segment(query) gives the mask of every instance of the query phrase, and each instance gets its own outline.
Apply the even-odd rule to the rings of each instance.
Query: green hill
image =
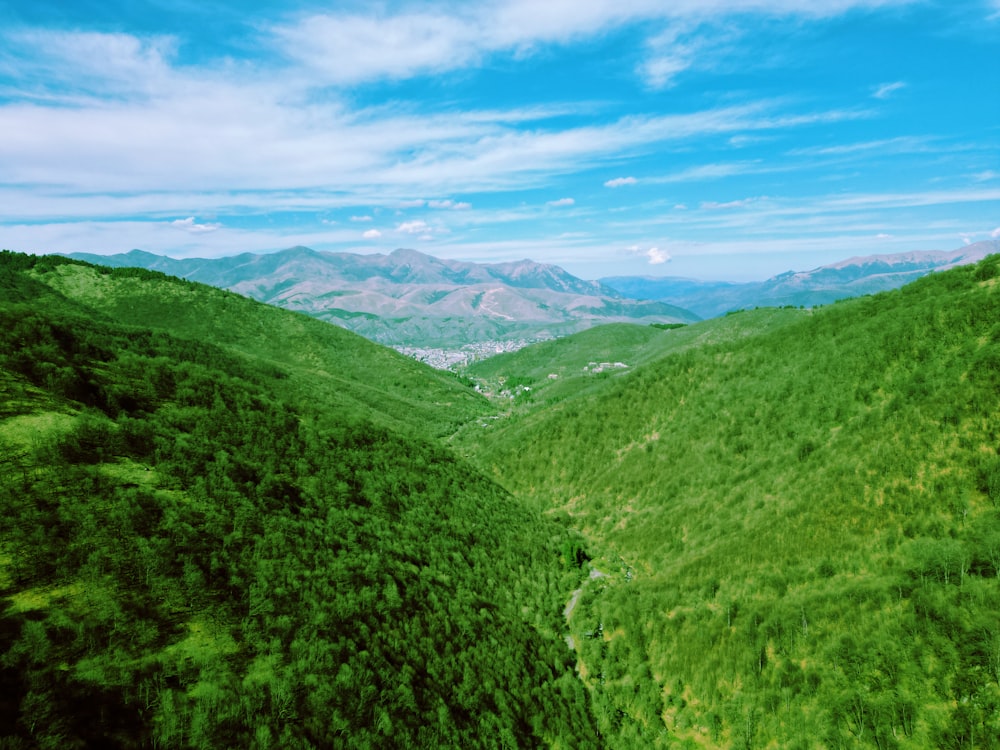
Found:
[[[534,384],[543,372],[577,371],[589,349],[636,364],[598,382],[581,377],[551,400],[543,389],[484,430],[464,432],[481,466],[512,492],[583,532],[602,574],[589,582],[571,616],[579,672],[591,691],[599,724],[610,746],[807,747],[997,747],[1000,739],[1000,308],[998,255],[975,266],[937,274],[899,290],[812,311],[755,311],[722,319],[729,332],[711,329],[712,322],[660,333],[616,330],[528,349],[482,366],[493,377]]]
[[[446,372],[437,371],[347,331],[309,317],[259,303],[227,291],[141,269],[100,267],[51,255],[38,260],[26,274],[82,308],[121,324],[166,332],[176,337],[210,344],[277,369],[287,380],[285,392],[295,397],[321,403],[344,412],[359,412],[395,428],[405,426],[422,434],[445,435],[473,415],[489,407],[485,401]]]
[[[925,278],[899,290],[814,310],[760,309],[678,328],[610,325],[475,364],[465,380],[430,369],[321,322],[160,274],[4,253],[0,259],[0,737],[9,747],[414,747],[999,748],[1000,721],[1000,257]]]
[[[764,330],[774,330],[807,314],[802,310],[768,308],[706,321],[693,325],[641,325],[622,323],[599,326],[577,334],[544,342],[475,362],[466,370],[466,374],[486,384],[493,390],[519,390],[514,401],[549,405],[584,390],[599,390],[606,379],[622,377],[639,366],[653,362],[668,353],[754,336]]]
[[[430,438],[485,404],[464,386],[319,322],[148,272],[116,272],[5,253],[0,258],[0,732],[4,747],[414,747],[594,746],[596,731],[563,638],[562,606],[580,576],[572,534],[532,512]]]

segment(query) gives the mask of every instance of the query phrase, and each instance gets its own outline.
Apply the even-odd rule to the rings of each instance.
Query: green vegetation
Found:
[[[925,278],[897,291],[812,309],[757,309],[678,328],[610,325],[479,362],[460,377],[436,372],[322,322],[160,274],[0,253],[0,744],[11,747],[386,747],[1000,748],[1000,257]],[[475,381],[497,396],[492,403],[469,387]]]
[[[50,293],[62,293],[75,303],[122,324],[168,333],[178,338],[216,345],[224,350],[280,370],[287,378],[284,394],[324,404],[325,408],[361,414],[391,428],[404,428],[414,434],[446,435],[489,405],[448,373],[432,370],[385,347],[377,346],[357,335],[305,315],[297,315],[252,301],[237,294],[142,269],[97,267],[55,256],[31,259],[30,277],[43,282]]]
[[[5,747],[385,747],[590,746],[596,734],[563,637],[562,605],[580,576],[570,533],[530,511],[430,439],[413,435],[409,399],[429,415],[445,391],[462,412],[473,399],[425,368],[379,375],[380,409],[364,409],[356,379],[366,356],[396,357],[338,330],[343,347],[331,349],[324,324],[144,272],[120,274],[6,254],[0,257],[0,382],[3,410],[0,426],[0,595],[4,596],[0,627],[0,736]],[[264,319],[284,334],[281,352],[240,335]],[[325,358],[342,366],[326,383],[307,383],[302,363],[313,356],[316,380]],[[119,319],[164,316],[145,329],[114,322],[96,308]],[[348,395],[325,404],[316,398],[343,387]],[[179,336],[167,332],[176,305]],[[145,288],[128,294],[122,287],[133,282]],[[253,347],[272,356],[246,356]]]
[[[631,352],[642,365],[596,385],[579,382],[546,407],[525,406],[483,433],[476,451],[481,465],[518,496],[581,530],[604,578],[588,583],[571,619],[581,675],[590,689],[598,723],[610,746],[680,746],[765,747],[999,747],[1000,733],[1000,304],[997,255],[976,266],[938,274],[896,291],[812,311],[749,311],[722,319],[733,335],[698,324],[662,336],[696,335],[700,339],[651,359],[649,331],[622,342],[621,357]],[[489,365],[507,377],[536,373],[537,348]]]

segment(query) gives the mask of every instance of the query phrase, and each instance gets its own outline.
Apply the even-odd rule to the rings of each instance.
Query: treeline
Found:
[[[80,303],[62,300],[24,275],[40,263],[7,253],[0,260],[0,289],[19,291],[0,301],[0,384],[5,405],[0,423],[0,596],[0,736],[6,747],[469,747],[594,746],[598,735],[562,635],[561,607],[580,575],[579,541],[564,528],[540,518],[442,447],[305,399],[289,399],[285,370],[210,344],[81,315]]]
[[[995,748],[1000,745],[1000,403],[1000,260],[994,256],[977,265],[932,275],[897,291],[845,302],[790,319],[781,328],[678,351],[548,408],[534,409],[497,424],[477,450],[480,462],[518,495],[543,507],[560,508],[587,537],[591,554],[603,558],[609,577],[587,587],[571,622],[600,728],[612,746],[873,747]],[[753,329],[768,311],[750,311],[725,321]]]

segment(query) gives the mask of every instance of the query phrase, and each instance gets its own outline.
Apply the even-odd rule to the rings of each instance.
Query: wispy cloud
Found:
[[[375,13],[333,12],[303,14],[288,22],[268,26],[267,33],[275,45],[286,55],[332,84],[351,85],[378,79],[401,79],[423,74],[458,70],[499,52],[525,57],[544,45],[565,44],[573,40],[606,33],[625,24],[662,21],[674,24],[650,39],[650,55],[639,71],[652,85],[664,86],[675,74],[688,66],[704,45],[698,38],[683,38],[688,26],[736,14],[781,17],[823,18],[858,9],[910,4],[916,0],[838,0],[819,3],[805,0],[716,0],[708,4],[699,0],[677,0],[668,4],[655,0],[632,0],[626,4],[615,0],[547,0],[544,4],[528,0],[502,0],[490,3],[473,4],[458,10],[453,6],[428,4],[419,10],[405,9],[393,14],[380,7]]]
[[[724,202],[708,201],[701,202],[701,208],[708,210],[725,210],[745,208],[764,199],[753,197]]]
[[[884,83],[879,85],[873,89],[872,96],[877,99],[886,99],[888,98],[898,91],[906,87],[906,83],[901,81],[894,81],[896,82]]]
[[[816,146],[790,150],[788,155],[797,156],[840,156],[874,152],[887,153],[925,153],[937,150],[931,138],[915,136],[901,136],[893,138],[840,144],[830,146]]]
[[[427,205],[429,208],[438,209],[457,210],[458,211],[471,209],[471,204],[468,202],[456,201],[449,199],[443,200],[433,200],[427,201]]]
[[[56,30],[9,27],[0,31],[0,202],[3,245],[39,249],[144,249],[209,254],[307,244],[327,249],[375,249],[395,239],[435,239],[435,252],[552,252],[554,257],[575,258],[637,243],[630,262],[659,263],[702,247],[742,252],[769,238],[810,249],[851,237],[860,242],[904,242],[921,232],[934,237],[986,236],[997,197],[995,134],[966,118],[960,136],[941,118],[916,116],[917,92],[939,92],[917,67],[899,66],[891,79],[859,91],[856,77],[842,85],[826,63],[801,57],[806,70],[788,76],[775,60],[790,60],[809,39],[828,38],[825,20],[849,13],[866,23],[866,40],[893,32],[897,14],[885,9],[913,4],[915,21],[936,14],[924,0],[559,0],[501,0],[461,5],[448,0],[316,4],[293,0],[277,16],[249,15],[238,44],[175,25],[165,31],[128,33],[130,15],[107,34],[85,18]],[[558,68],[589,77],[584,85],[546,89]],[[907,99],[907,121],[888,101]],[[759,85],[761,65],[771,65],[766,85]],[[809,88],[814,81],[832,82],[833,89]],[[620,233],[613,222],[635,222]]]
[[[755,174],[783,169],[783,167],[773,166],[766,167],[759,162],[737,162],[733,163],[722,163],[693,166],[672,174],[647,178],[645,182],[663,184],[693,182],[720,179],[737,175]]]
[[[424,12],[408,12],[395,15],[319,14],[304,16],[294,23],[270,28],[277,45],[300,65],[318,75],[327,83],[352,84],[382,78],[406,78],[417,74],[451,70],[465,66],[489,50],[491,45],[476,22],[442,13]]]

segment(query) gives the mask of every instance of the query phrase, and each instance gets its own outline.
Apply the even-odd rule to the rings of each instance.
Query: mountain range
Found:
[[[977,262],[990,254],[1000,252],[1000,239],[975,243],[952,251],[913,252],[855,257],[836,263],[801,272],[789,271],[760,282],[737,283],[721,281],[703,281],[677,277],[627,276],[601,278],[599,282],[631,298],[663,301],[689,310],[702,318],[711,318],[735,310],[767,306],[815,307],[846,298],[866,295],[897,288],[927,274]]]
[[[321,253],[302,246],[268,254],[245,254],[215,259],[174,259],[135,250],[125,254],[106,256],[75,254],[70,257],[113,267],[142,267],[233,291],[257,300],[332,322],[380,343],[391,345],[459,346],[474,341],[513,339],[545,339],[582,330],[596,324],[623,321],[646,323],[691,323],[699,318],[688,311],[659,301],[635,301],[598,282],[581,280],[558,267],[526,260],[493,264],[481,264],[436,258],[413,250],[399,249],[389,254]]]

